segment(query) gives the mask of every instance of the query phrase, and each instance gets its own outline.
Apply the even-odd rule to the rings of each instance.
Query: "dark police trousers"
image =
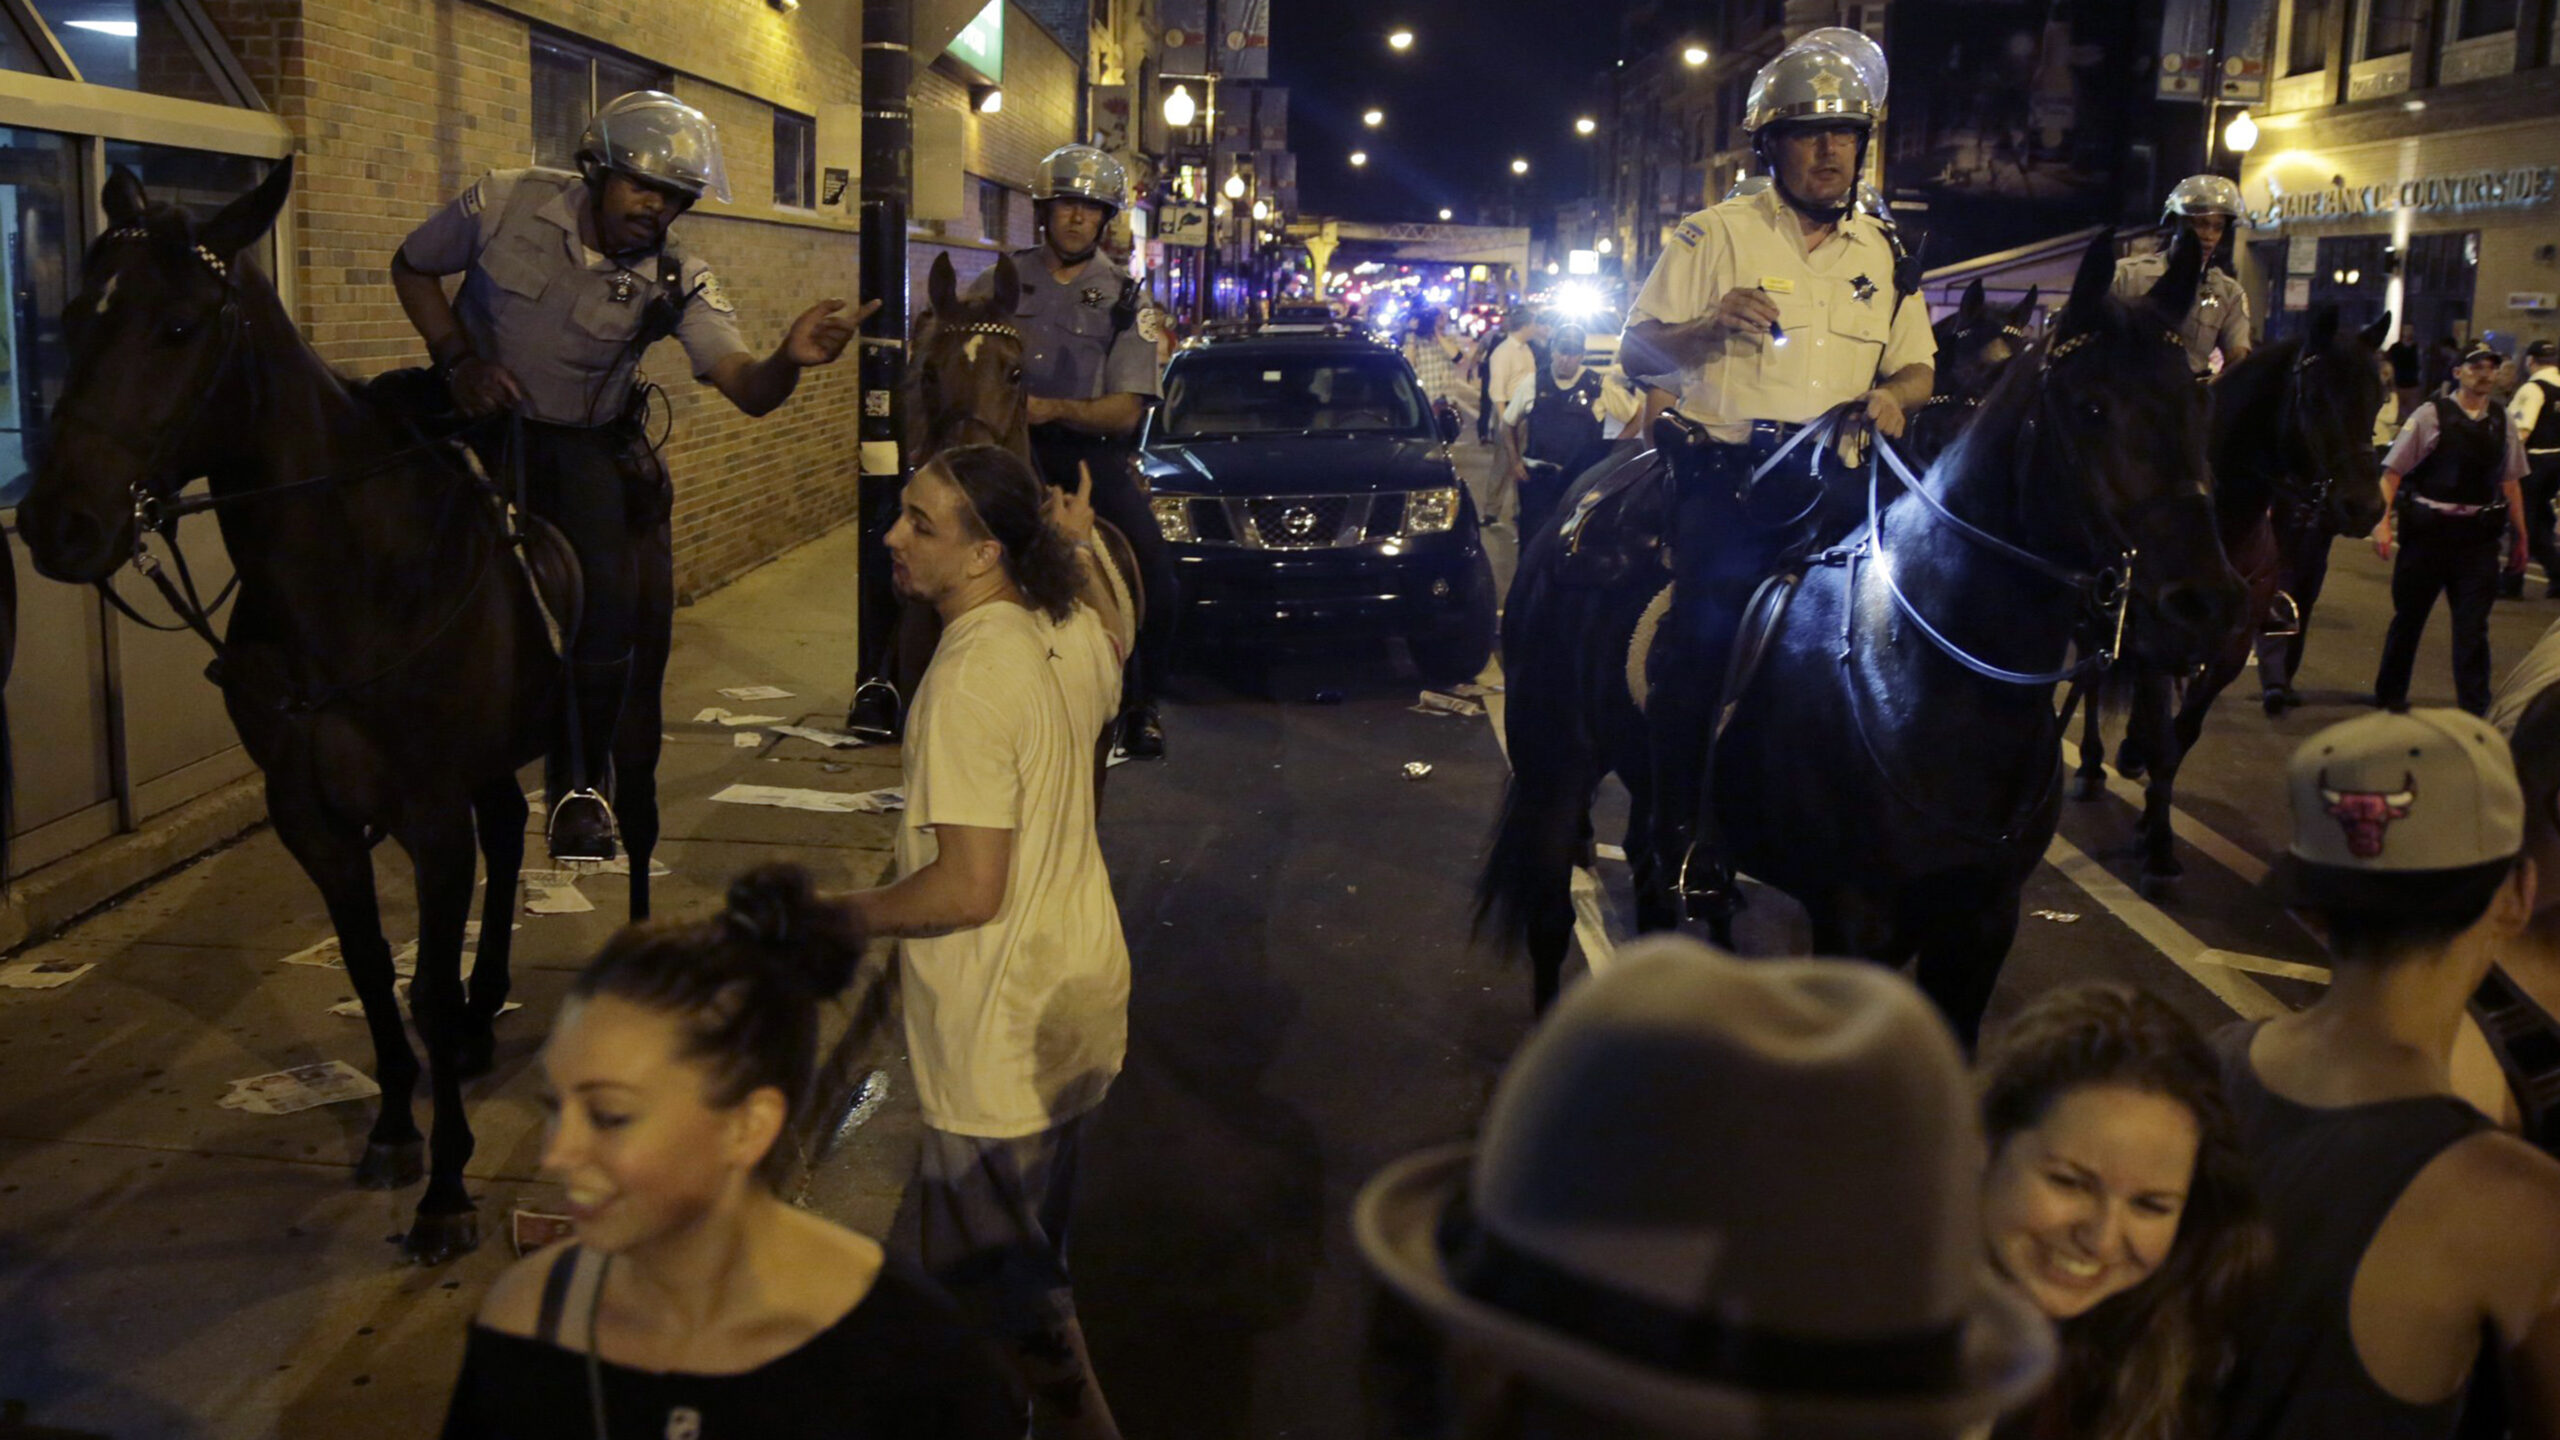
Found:
[[[1709,445],[1691,475],[1671,466],[1674,599],[1649,663],[1646,728],[1653,766],[1653,855],[1657,885],[1672,885],[1691,843],[1712,833],[1706,779],[1707,752],[1738,630],[1752,596],[1788,555],[1802,549],[1812,538],[1798,514],[1819,491],[1808,469],[1817,451],[1808,442],[1742,496],[1752,470],[1776,447],[1764,438],[1751,445]],[[1689,890],[1721,883],[1718,874],[1691,872]]]
[[[636,577],[631,506],[623,461],[633,434],[627,426],[569,427],[525,420],[523,472],[530,509],[559,528],[577,556],[583,579],[582,608],[570,655],[570,674],[576,705],[576,773],[571,773],[567,726],[552,756],[551,797],[555,802],[568,789],[605,787],[614,732],[628,686],[634,645]],[[513,459],[504,452],[510,427],[493,430],[481,450],[483,462],[503,490],[514,486]]]
[[[2532,559],[2543,566],[2548,586],[2560,587],[2560,536],[2555,536],[2554,498],[2560,498],[2560,452],[2528,452],[2529,472],[2520,486],[2525,505],[2522,525]]]
[[[1096,515],[1120,531],[1134,550],[1144,591],[1144,614],[1123,695],[1123,712],[1151,705],[1169,664],[1179,606],[1175,598],[1176,579],[1170,553],[1146,495],[1141,492],[1130,464],[1132,446],[1126,438],[1095,435],[1053,423],[1031,428],[1031,447],[1044,479],[1062,489],[1074,489],[1079,461],[1086,465],[1092,477],[1090,500]]]
[[[2406,703],[2418,645],[2439,593],[2447,599],[2451,615],[2452,660],[2458,705],[2476,715],[2485,714],[2493,694],[2488,624],[2498,582],[2506,519],[2503,505],[2477,515],[2449,516],[2404,502],[2395,517],[2394,538],[2399,546],[2390,584],[2394,613],[2387,632],[2374,686],[2378,702],[2389,707]]]
[[[2277,502],[2270,516],[2278,551],[2278,584],[2296,602],[2298,623],[2290,636],[2259,633],[2254,642],[2262,689],[2275,690],[2289,687],[2299,670],[2315,605],[2325,585],[2335,533],[2327,524],[2318,507]]]

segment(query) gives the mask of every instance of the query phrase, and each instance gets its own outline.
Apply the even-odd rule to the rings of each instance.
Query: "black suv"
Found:
[[[1426,680],[1453,684],[1473,677],[1489,658],[1495,639],[1496,594],[1476,515],[1430,407],[1400,353],[1354,335],[1252,335],[1194,344],[1173,356],[1141,440],[1140,465],[1179,574],[1184,640],[1217,642],[1328,633],[1404,636]]]

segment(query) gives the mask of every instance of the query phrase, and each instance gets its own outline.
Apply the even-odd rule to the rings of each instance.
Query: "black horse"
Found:
[[[1818,950],[1897,965],[1917,957],[1921,983],[1970,1042],[2014,934],[2020,889],[2045,849],[2058,817],[2060,726],[2049,695],[2083,613],[2129,585],[2178,622],[2151,637],[2166,661],[2188,658],[2231,623],[2240,595],[2215,536],[2204,459],[2206,412],[2160,310],[2111,298],[2112,249],[2093,244],[2049,340],[2025,349],[1917,491],[1887,505],[1828,562],[1806,570],[1714,752],[1715,813],[1728,859],[1806,905]],[[1588,856],[1595,786],[1614,770],[1635,800],[1625,843],[1642,893],[1656,893],[1655,868],[1680,859],[1649,854],[1651,789],[1644,716],[1632,692],[1629,648],[1661,573],[1577,585],[1550,531],[1525,554],[1504,625],[1512,779],[1479,890],[1479,915],[1507,942],[1528,944],[1538,1007],[1555,996],[1571,924],[1569,870]],[[1656,433],[1685,470],[1704,438],[1677,420]],[[2163,282],[2163,300],[2193,291],[2200,268],[2192,255]],[[1645,929],[1674,923],[1658,911],[1638,916]]]
[[[2343,330],[2334,307],[2315,311],[2305,336],[2255,349],[2208,387],[2213,410],[2208,454],[2214,473],[2217,528],[2247,591],[2247,605],[2232,627],[2209,647],[2200,673],[2174,675],[2137,654],[2113,673],[2082,679],[2087,703],[2076,793],[2084,801],[2104,794],[2103,699],[2120,698],[2129,718],[2117,768],[2129,778],[2147,778],[2142,825],[2144,887],[2155,892],[2182,873],[2171,826],[2175,779],[2217,697],[2245,668],[2257,626],[2278,606],[2281,561],[2271,525],[2271,507],[2282,502],[2312,509],[2337,534],[2361,536],[2382,518],[2381,469],[2370,442],[2373,419],[2384,397],[2376,358],[2391,321],[2387,314],[2360,331]],[[2137,603],[2127,622],[2136,635],[2156,621]]]
[[[1932,395],[1911,413],[1899,448],[1913,466],[1924,467],[1935,460],[1971,420],[2008,363],[2030,340],[2028,325],[2034,315],[2040,288],[2031,286],[2017,302],[2003,309],[1988,305],[1981,280],[1970,282],[1956,309],[1932,324],[1937,358]]]
[[[303,342],[267,281],[237,257],[271,226],[292,185],[289,161],[201,226],[147,197],[131,173],[118,168],[103,192],[113,227],[87,255],[83,290],[66,311],[72,363],[44,463],[19,513],[23,538],[40,573],[64,582],[102,585],[137,554],[143,530],[190,508],[214,511],[239,578],[233,612],[216,645],[215,675],[243,744],[264,773],[277,835],[322,892],[374,1044],[382,1102],[356,1173],[360,1186],[391,1189],[430,1175],[405,1250],[414,1260],[436,1263],[476,1246],[479,1226],[462,1174],[473,1148],[461,1082],[491,1067],[495,1020],[509,990],[509,941],[528,807],[516,775],[554,735],[562,667],[527,569],[518,563],[494,496],[450,445],[342,380]],[[672,584],[665,524],[637,538],[644,639],[614,752],[635,919],[646,915],[648,859],[657,835],[654,773]],[[402,1028],[370,854],[388,836],[411,857],[419,907],[419,948],[409,1004],[426,1047],[435,1111],[431,1148],[422,1146],[411,1105],[420,1067]],[[459,963],[474,885],[475,847],[488,869],[478,960],[466,994]],[[209,479],[209,497],[181,499],[179,491],[193,475]]]

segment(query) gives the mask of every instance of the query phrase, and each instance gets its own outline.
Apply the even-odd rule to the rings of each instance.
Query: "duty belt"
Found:
[[[2460,517],[2475,516],[2503,507],[2503,503],[2464,505],[2436,501],[2423,496],[2411,495],[2409,499],[2417,505],[2437,513]]]

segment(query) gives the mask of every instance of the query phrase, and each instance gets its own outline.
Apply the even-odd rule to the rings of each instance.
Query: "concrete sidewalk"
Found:
[[[569,978],[624,918],[627,881],[603,874],[579,882],[592,913],[518,916],[514,994],[526,1007],[501,1021],[497,1072],[470,1087],[477,1152],[469,1171],[485,1238],[478,1253],[436,1270],[403,1266],[395,1245],[423,1188],[365,1194],[349,1183],[374,1102],[349,1102],[273,1118],[218,1107],[231,1080],[335,1058],[370,1074],[374,1060],[360,1020],[329,1013],[353,994],[341,971],[282,962],[330,933],[317,891],[265,829],[150,884],[21,957],[95,962],[96,968],[54,990],[0,989],[0,1416],[22,1404],[33,1433],[144,1437],[397,1437],[434,1435],[477,1299],[509,1260],[508,1214],[519,1205],[544,1209],[554,1190],[536,1180],[542,1125],[532,1061]],[[668,687],[659,916],[698,916],[716,908],[729,876],[763,860],[797,860],[831,890],[870,883],[886,869],[893,819],[713,803],[709,796],[734,782],[852,793],[899,783],[895,749],[843,749],[690,718],[707,706],[835,729],[854,673],[854,529],[826,534],[678,613]],[[837,1219],[885,1235],[906,1172],[914,1122],[901,1056],[889,1057],[885,1104],[810,1177],[809,1198]],[[397,946],[415,934],[406,858],[389,845],[376,857],[387,932]],[[789,699],[739,701],[718,690],[760,684],[794,692]]]

